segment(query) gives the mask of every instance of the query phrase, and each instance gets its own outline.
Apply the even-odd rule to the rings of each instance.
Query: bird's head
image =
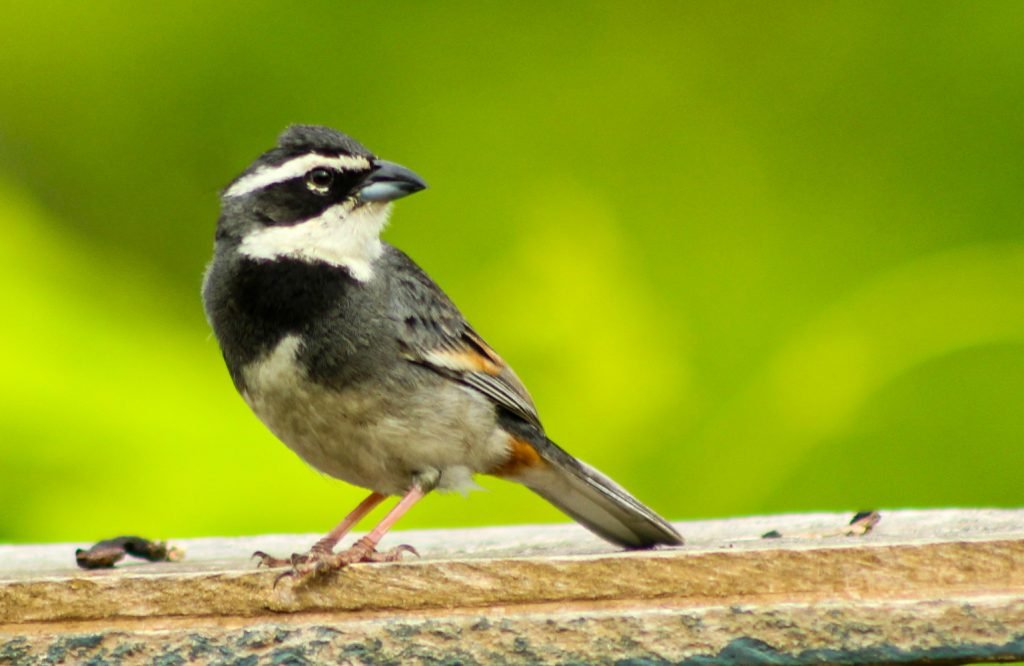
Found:
[[[217,240],[249,259],[270,261],[282,258],[325,263],[346,268],[356,279],[365,281],[372,276],[372,264],[382,251],[379,236],[387,221],[391,202],[425,188],[427,183],[409,169],[380,159],[351,137],[329,128],[309,125],[292,125],[282,133],[276,146],[262,155],[223,191],[221,216],[218,223]]]

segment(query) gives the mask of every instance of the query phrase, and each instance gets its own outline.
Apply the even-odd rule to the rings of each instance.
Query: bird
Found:
[[[352,137],[322,125],[288,125],[272,148],[261,155],[222,191],[212,257],[203,278],[202,297],[206,314],[236,390],[264,425],[299,457],[319,472],[371,491],[367,498],[307,552],[282,559],[257,550],[260,565],[292,568],[283,575],[316,576],[354,563],[392,561],[416,550],[409,544],[378,552],[380,539],[410,508],[432,491],[464,491],[475,487],[474,477],[481,473],[521,483],[598,536],[627,550],[682,545],[683,539],[673,526],[610,478],[562,449],[547,436],[532,398],[515,372],[469,323],[445,292],[404,252],[380,239],[394,201],[427,188],[425,181],[408,168],[379,158]],[[347,549],[335,550],[339,542],[361,519],[389,497],[401,498],[373,529]]]

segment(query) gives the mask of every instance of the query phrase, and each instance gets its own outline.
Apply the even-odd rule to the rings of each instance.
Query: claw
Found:
[[[291,563],[287,560],[283,560],[272,556],[262,551],[255,551],[250,559],[259,558],[259,562],[257,563],[257,567],[276,568],[289,565]]]
[[[418,558],[422,557],[420,554],[413,546],[406,544],[402,544],[391,550],[393,552],[397,551],[399,555],[402,553],[406,552],[410,553]]]
[[[402,544],[384,552],[372,552],[369,556],[369,561],[380,562],[391,562],[400,561],[403,554],[410,553],[414,555],[418,558],[420,555],[416,549],[410,545],[406,544]]]
[[[282,579],[290,577],[295,577],[295,569],[289,569],[276,576],[273,584],[272,589],[275,589]]]

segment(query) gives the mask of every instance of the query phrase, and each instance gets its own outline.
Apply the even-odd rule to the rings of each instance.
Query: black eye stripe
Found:
[[[255,193],[253,204],[264,215],[264,219],[275,225],[290,225],[319,216],[330,207],[343,203],[355,191],[366,176],[367,170],[349,171],[331,170],[332,178],[332,185],[322,192],[313,191],[309,183],[309,176],[317,166],[301,175],[269,185]]]

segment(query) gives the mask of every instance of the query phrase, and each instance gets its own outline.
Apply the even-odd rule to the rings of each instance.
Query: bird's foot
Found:
[[[287,560],[273,557],[261,551],[257,551],[253,556],[261,559],[257,566],[277,567],[288,566],[292,568],[279,575],[275,581],[275,586],[282,578],[294,578],[297,584],[313,579],[319,578],[343,568],[351,564],[377,562],[394,562],[400,560],[404,553],[410,553],[419,557],[418,552],[412,546],[404,544],[385,551],[377,551],[373,544],[364,538],[359,540],[351,547],[337,553],[315,547],[305,554],[294,554]]]
[[[306,554],[294,553],[287,559],[278,558],[270,555],[263,551],[255,551],[251,557],[260,559],[256,567],[277,568],[287,566],[295,567],[322,558],[331,556],[336,540],[329,537],[325,537],[313,545]]]

